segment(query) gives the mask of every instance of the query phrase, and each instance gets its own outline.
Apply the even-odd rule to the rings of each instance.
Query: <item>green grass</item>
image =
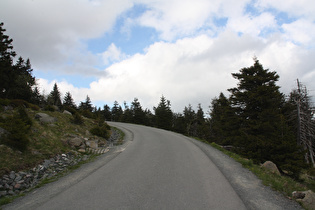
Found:
[[[19,171],[26,171],[40,164],[43,160],[51,158],[59,154],[73,152],[74,149],[65,144],[62,140],[66,138],[70,135],[75,135],[92,139],[96,137],[89,132],[90,129],[98,124],[94,119],[83,118],[83,123],[79,125],[71,122],[73,121],[73,116],[58,112],[42,111],[38,111],[30,108],[25,110],[32,121],[31,129],[28,135],[30,142],[26,151],[22,152],[13,149],[7,146],[2,144],[1,139],[0,140],[0,177],[12,171],[18,172]],[[52,177],[41,180],[41,182],[35,187],[40,187],[54,181],[80,167],[81,165],[94,160],[99,155],[93,154],[89,154],[89,159],[85,161],[82,161],[77,164],[72,166],[68,166],[66,170]],[[45,113],[53,117],[57,118],[57,122],[50,124],[41,124],[39,121],[35,120],[35,114],[39,112]],[[10,203],[17,197],[22,195],[18,195],[16,196],[8,196],[0,199],[0,206]],[[0,110],[0,117],[5,118],[9,116],[13,116],[16,110],[12,110],[8,111]],[[106,141],[102,138],[98,138],[99,141]],[[115,128],[117,130],[123,135],[124,135],[121,131]]]
[[[45,159],[48,159],[58,154],[70,152],[73,149],[63,143],[62,139],[65,139],[67,135],[72,134],[84,137],[89,137],[93,136],[88,132],[96,123],[94,120],[88,119],[84,119],[84,123],[80,125],[75,124],[70,122],[73,117],[59,112],[40,111],[58,119],[57,122],[51,125],[47,124],[42,124],[38,121],[34,119],[35,115],[38,111],[34,111],[30,109],[27,109],[27,113],[32,120],[32,124],[31,130],[28,136],[30,142],[26,151],[22,152],[12,149],[10,147],[3,145],[0,146],[0,177],[7,173],[11,171],[22,171],[27,170],[35,166]],[[15,110],[9,112],[1,112],[0,116],[9,116],[14,114]]]

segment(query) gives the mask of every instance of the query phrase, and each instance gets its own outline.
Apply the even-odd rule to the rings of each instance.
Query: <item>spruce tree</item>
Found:
[[[31,101],[33,92],[32,88],[35,84],[35,77],[33,77],[31,73],[32,73],[33,69],[31,67],[30,60],[24,61],[23,57],[19,57],[17,63],[13,66],[14,74],[14,81],[12,81],[12,86],[8,91],[8,97],[11,98],[15,98],[22,99],[27,101]]]
[[[171,110],[171,108],[170,101],[168,100],[162,95],[160,102],[157,107],[154,107],[155,115],[155,122],[156,126],[163,129],[170,130],[172,129],[172,120],[173,114]]]
[[[221,92],[218,98],[214,98],[211,103],[210,116],[210,124],[211,140],[221,145],[232,145],[236,143],[231,140],[231,139],[236,137],[238,136],[239,126],[238,120],[239,120],[236,116],[227,97]]]
[[[13,40],[9,38],[9,36],[4,34],[5,30],[3,27],[3,23],[0,23],[0,76],[1,74],[0,81],[0,97],[2,98],[19,99],[23,99],[27,101],[31,101],[32,97],[32,86],[35,85],[35,78],[31,75],[32,71],[31,66],[29,59],[28,58],[26,62],[20,57],[15,65],[13,64],[13,60],[16,55],[15,51],[13,51],[13,46],[12,44]]]
[[[102,112],[105,120],[108,121],[112,120],[111,119],[111,112],[110,108],[107,104],[105,105],[104,106]]]
[[[288,167],[297,161],[300,161],[301,156],[297,155],[298,151],[295,145],[295,139],[288,130],[282,113],[282,109],[284,102],[284,95],[280,93],[279,88],[276,84],[279,78],[276,72],[272,72],[264,68],[255,57],[253,66],[241,69],[239,73],[234,73],[232,74],[234,78],[239,80],[238,86],[229,90],[231,93],[230,102],[239,120],[235,122],[239,123],[239,135],[236,143],[241,152],[248,157],[258,162],[263,162],[269,160],[274,161],[281,169],[288,168],[292,171],[293,169]]]
[[[191,104],[189,104],[187,108],[186,105],[183,112],[186,126],[186,133],[184,134],[191,136],[196,136],[196,123],[195,125],[196,118],[196,114],[194,110],[193,109]]]
[[[74,101],[70,92],[66,92],[63,102],[63,105],[68,108],[76,109],[76,105],[75,105]]]
[[[3,98],[7,98],[7,94],[12,84],[11,82],[14,80],[13,67],[13,60],[16,55],[15,51],[13,51],[13,47],[12,43],[14,41],[8,37],[10,36],[3,34],[6,30],[2,28],[4,24],[0,22],[0,76],[1,74],[0,81],[0,97]]]
[[[61,94],[58,88],[57,83],[55,83],[53,89],[50,93],[47,100],[48,102],[48,104],[53,105],[60,107],[62,106],[61,98]]]
[[[144,124],[145,122],[145,114],[138,99],[136,98],[134,98],[134,100],[131,104],[132,121],[133,123],[138,124]]]
[[[123,111],[121,107],[117,101],[115,101],[111,111],[112,120],[117,122],[120,121],[121,121],[123,113]]]

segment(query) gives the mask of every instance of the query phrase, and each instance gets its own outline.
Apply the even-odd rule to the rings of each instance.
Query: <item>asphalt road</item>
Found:
[[[95,161],[82,167],[73,173],[41,188],[5,207],[4,209],[136,209],[299,209],[298,205],[280,195],[261,185],[254,176],[232,160],[208,146],[178,134],[159,129],[136,125],[109,122],[109,124],[123,130],[126,134],[126,144],[113,148],[109,153],[101,156]]]

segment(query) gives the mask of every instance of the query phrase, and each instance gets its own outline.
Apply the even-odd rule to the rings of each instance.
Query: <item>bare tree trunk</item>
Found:
[[[306,153],[305,158],[307,163],[311,162],[314,168],[315,167],[314,154],[313,142],[314,138],[314,132],[315,128],[314,123],[312,117],[313,113],[310,105],[308,93],[307,95],[307,89],[301,90],[301,85],[298,79],[297,80],[297,87],[298,85],[297,94],[295,100],[297,107],[297,144],[303,146],[304,149],[307,150],[307,155]]]

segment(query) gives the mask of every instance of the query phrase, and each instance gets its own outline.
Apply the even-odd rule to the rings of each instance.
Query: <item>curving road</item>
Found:
[[[299,205],[290,201],[262,186],[252,174],[244,169],[227,157],[206,145],[175,133],[159,129],[136,125],[110,122],[108,124],[122,129],[126,134],[126,143],[122,146],[111,149],[109,153],[101,156],[94,162],[85,165],[73,173],[53,183],[47,185],[5,207],[4,209],[138,209],[272,209],[299,209]]]

